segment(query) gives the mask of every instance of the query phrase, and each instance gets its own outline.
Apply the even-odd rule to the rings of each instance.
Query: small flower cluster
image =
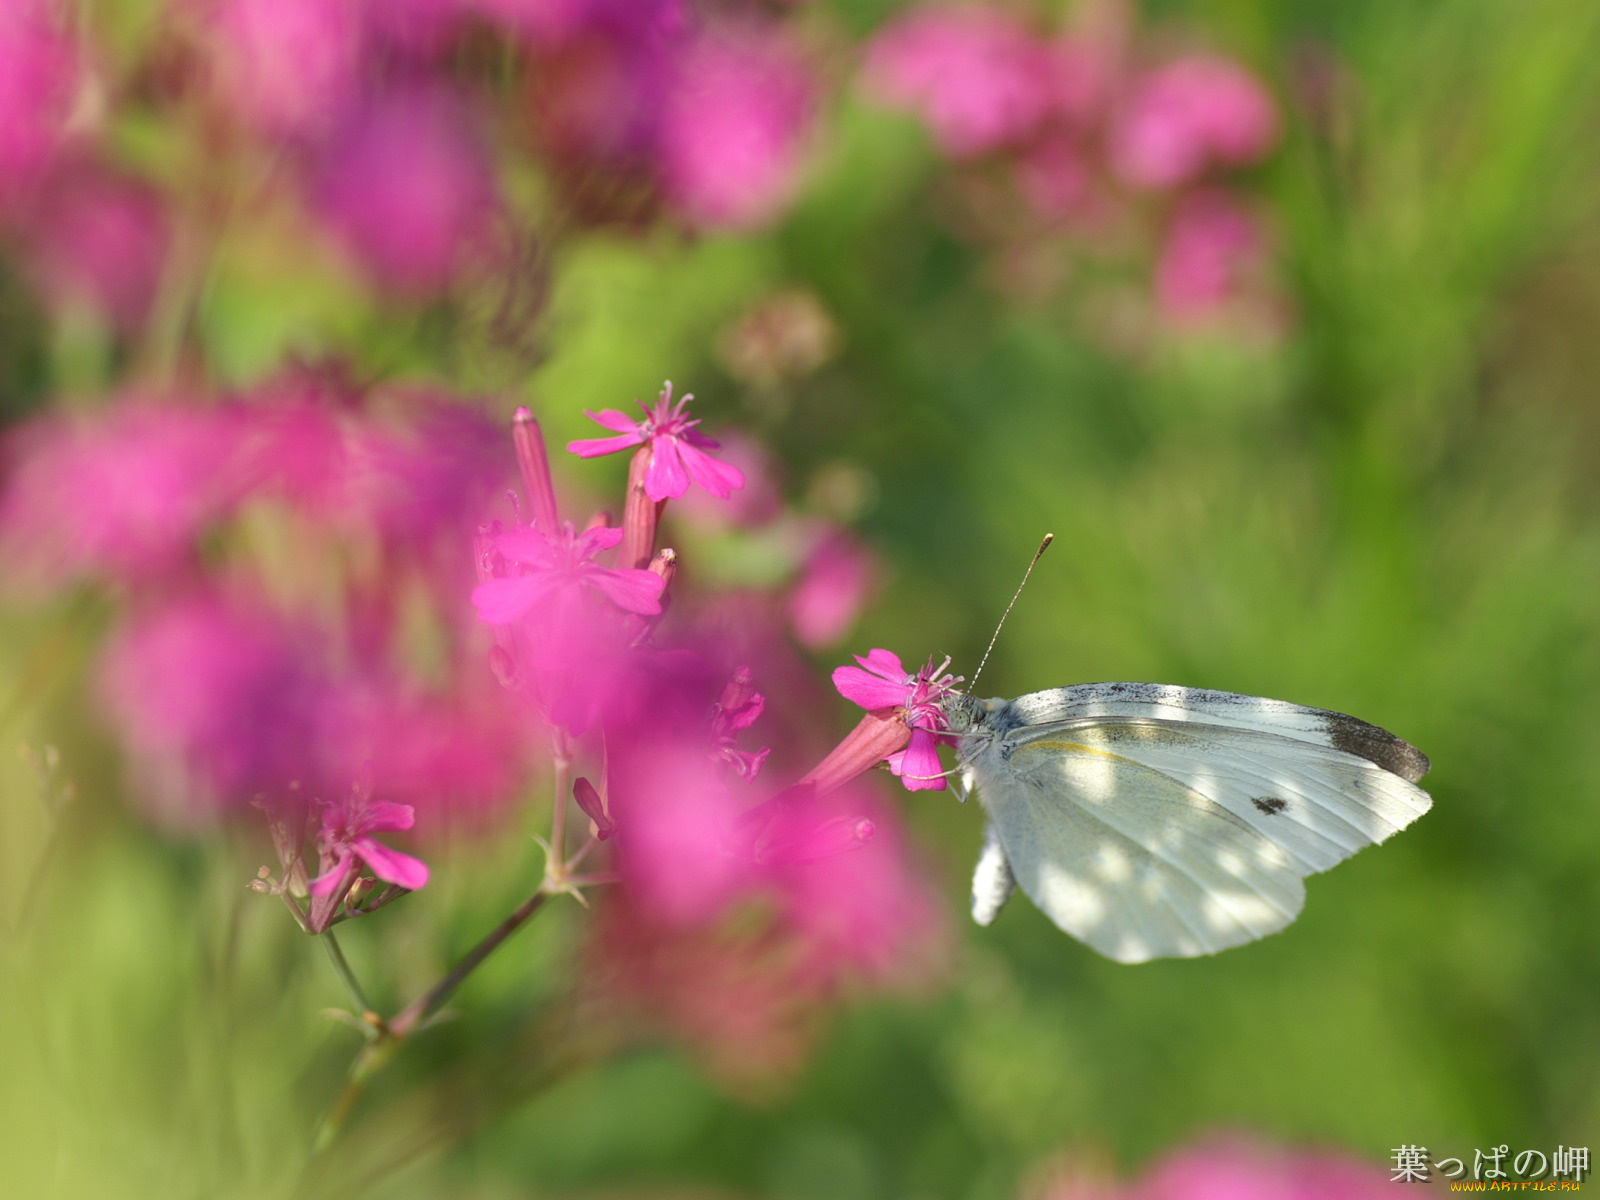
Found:
[[[1170,323],[1187,324],[1226,316],[1247,317],[1258,325],[1273,315],[1263,281],[1269,240],[1252,207],[1227,176],[1261,161],[1279,140],[1279,120],[1273,100],[1248,70],[1226,57],[1203,51],[1174,55],[1154,50],[1157,39],[1139,36],[1121,10],[1091,5],[1077,25],[1043,37],[1008,11],[991,5],[929,5],[911,9],[881,30],[868,47],[862,83],[878,102],[916,111],[954,168],[967,228],[996,252],[1001,278],[1023,292],[1053,291],[1066,273],[1045,268],[1044,245],[1069,250],[1080,268],[1105,255],[1154,259],[1150,274],[1154,309]]]
[[[693,228],[748,229],[769,224],[785,210],[800,182],[819,92],[813,69],[781,13],[695,11],[687,0],[408,0],[172,0],[147,6],[152,37],[117,37],[110,21],[74,17],[61,0],[8,0],[0,17],[0,239],[51,309],[131,337],[144,331],[158,302],[181,294],[185,264],[171,253],[185,238],[209,245],[220,233],[214,214],[236,208],[253,216],[228,231],[234,245],[296,243],[314,272],[352,274],[392,298],[424,299],[452,287],[521,271],[530,213],[518,208],[514,181],[533,169],[547,175],[564,221],[656,220]],[[126,126],[167,130],[170,166],[141,175],[118,150]]]
[[[1047,1169],[1022,1194],[1029,1200],[1216,1200],[1224,1196],[1232,1200],[1382,1200],[1395,1194],[1390,1177],[1383,1167],[1335,1150],[1295,1150],[1271,1144],[1257,1137],[1237,1133],[1207,1136],[1162,1155],[1135,1180],[1119,1184],[1104,1171],[1066,1157]]]
[[[193,834],[259,807],[275,829],[283,875],[277,887],[311,902],[310,925],[325,928],[353,887],[360,895],[362,869],[402,890],[422,886],[427,870],[371,836],[409,829],[419,814],[430,824],[481,824],[510,800],[528,763],[520,726],[481,671],[458,573],[460,543],[505,472],[497,433],[475,410],[438,394],[402,389],[356,389],[330,376],[294,373],[214,404],[179,395],[130,394],[96,417],[47,416],[14,432],[4,445],[5,487],[0,493],[0,546],[10,586],[47,594],[79,581],[102,583],[119,599],[93,680],[111,727],[127,751],[133,796],[158,826]]]
[[[519,410],[512,426],[525,492],[513,524],[491,523],[478,530],[475,608],[497,637],[491,660],[496,676],[552,731],[558,813],[570,795],[589,819],[589,839],[570,858],[561,817],[552,828],[550,886],[557,891],[615,878],[622,886],[602,903],[592,976],[635,1016],[647,1013],[695,1043],[720,1067],[763,1062],[799,1028],[797,1000],[829,993],[844,973],[882,979],[902,973],[932,933],[932,907],[909,867],[891,811],[848,783],[913,736],[901,713],[884,719],[895,731],[842,764],[773,794],[764,772],[772,748],[743,745],[772,712],[756,682],[764,675],[791,676],[768,612],[719,606],[681,591],[678,554],[658,544],[664,510],[695,487],[724,500],[745,486],[745,473],[711,453],[719,445],[701,431],[669,384],[637,420],[613,409],[589,415],[614,436],[573,441],[567,449],[584,458],[632,450],[621,526],[598,514],[578,527],[560,511],[540,426],[529,410]],[[741,986],[709,987],[705,973],[726,974],[745,961],[752,936],[766,948],[763,969]]]

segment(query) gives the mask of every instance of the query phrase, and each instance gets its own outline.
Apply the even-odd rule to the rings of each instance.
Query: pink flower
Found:
[[[1208,317],[1239,296],[1252,276],[1257,274],[1266,249],[1266,238],[1256,219],[1227,193],[1215,188],[1192,192],[1179,202],[1171,219],[1156,271],[1156,297],[1161,310],[1174,321],[1191,321]]]
[[[1080,1162],[1065,1159],[1039,1191],[1040,1200],[1383,1200],[1396,1194],[1388,1169],[1339,1152],[1298,1151],[1275,1146],[1253,1137],[1234,1134],[1208,1138],[1165,1154],[1138,1180],[1122,1185]]]
[[[839,694],[875,714],[891,709],[896,722],[909,731],[909,745],[887,757],[893,773],[901,778],[907,790],[943,790],[946,786],[937,750],[948,724],[941,702],[959,680],[942,674],[943,666],[936,667],[931,659],[916,675],[906,672],[898,656],[884,649],[874,649],[866,656],[856,656],[858,667],[837,667],[831,676]]]
[[[365,867],[377,878],[414,891],[426,885],[429,877],[428,867],[419,859],[384,846],[373,839],[374,833],[410,830],[414,824],[413,807],[372,799],[357,789],[346,799],[324,805],[318,840],[321,857],[321,873],[308,885],[312,897],[327,897],[347,888]]]
[[[793,195],[799,178],[802,144],[811,122],[815,87],[809,71],[792,49],[772,36],[727,32],[702,36],[679,53],[661,114],[659,149],[661,177],[667,199],[692,220],[703,226],[746,229],[770,222]]]
[[[307,663],[315,661],[316,649],[275,616],[255,606],[208,592],[169,600],[137,616],[116,634],[100,665],[100,692],[114,726],[133,755],[147,812],[160,823],[180,828],[213,819],[227,802],[242,802],[258,792],[277,798],[294,779],[313,786],[320,782],[314,765],[319,741],[315,734],[319,688]]]
[[[1264,156],[1278,137],[1278,119],[1271,99],[1257,81],[1236,64],[1219,57],[1192,56],[1154,70],[1136,81],[1108,135],[1112,163],[1119,176],[1132,185],[1166,189],[1194,180],[1212,163],[1235,166],[1251,163]]]
[[[799,817],[807,827],[797,849],[791,849],[779,886],[788,923],[806,949],[809,969],[830,983],[845,972],[880,981],[891,979],[935,956],[940,928],[938,903],[912,866],[904,832],[892,808],[858,791],[846,790],[801,806]]]
[[[370,105],[341,129],[327,148],[313,191],[317,209],[339,240],[376,279],[411,292],[425,292],[441,286],[466,262],[496,200],[489,164],[463,101],[445,90],[419,87],[393,93]]]
[[[789,597],[788,606],[796,637],[805,646],[814,649],[834,644],[848,632],[873,586],[874,570],[870,554],[860,542],[841,528],[825,533],[806,557],[799,579]]]
[[[1030,133],[1051,108],[1054,88],[1047,51],[1022,27],[994,8],[967,6],[933,6],[911,10],[879,33],[869,47],[865,68],[868,90],[883,102],[916,109],[945,153],[956,158],[972,157],[1020,139]]]
[[[504,686],[526,692],[549,720],[574,732],[584,731],[598,718],[626,680],[631,649],[645,627],[639,618],[659,615],[667,580],[650,570],[603,568],[591,561],[594,555],[617,546],[623,537],[620,529],[600,527],[576,536],[565,523],[552,539],[528,525],[501,531],[497,524],[479,532],[479,572],[481,581],[471,597],[481,620],[496,626],[496,647],[491,661]]]
[[[1382,1200],[1395,1194],[1389,1173],[1381,1166],[1338,1153],[1289,1151],[1246,1138],[1231,1136],[1211,1139],[1166,1155],[1152,1167],[1143,1182],[1131,1190],[1136,1200]]]
[[[57,173],[24,218],[24,253],[31,274],[50,301],[59,308],[86,307],[120,330],[130,331],[142,324],[155,296],[165,262],[168,239],[164,213],[157,195],[136,183],[88,167]]]
[[[0,15],[0,199],[11,199],[17,189],[40,179],[58,153],[79,80],[81,53],[77,45],[55,26],[48,4],[19,0],[10,0]]]
[[[255,128],[268,134],[295,135],[317,132],[340,117],[356,97],[363,46],[362,20],[357,7],[342,0],[222,0],[210,19],[217,50],[214,80],[231,107]]]
[[[484,622],[504,626],[520,619],[547,602],[559,607],[569,597],[585,591],[608,601],[627,612],[643,615],[659,615],[664,580],[648,570],[603,568],[591,561],[597,553],[615,548],[622,538],[621,529],[598,527],[576,536],[568,523],[552,538],[529,526],[517,526],[493,537],[493,549],[509,562],[525,569],[518,574],[485,580],[473,591],[472,600]]]
[[[0,541],[54,579],[87,571],[120,576],[146,576],[184,565],[203,529],[232,510],[249,484],[238,454],[238,423],[233,413],[177,403],[129,401],[91,421],[71,424],[50,417],[22,431],[9,450],[15,465],[0,500]]]
[[[566,449],[582,457],[595,457],[642,445],[648,446],[652,458],[645,476],[645,492],[656,503],[685,494],[692,480],[721,500],[744,483],[743,472],[704,453],[702,447],[715,448],[720,444],[694,428],[700,421],[687,417],[686,406],[694,397],[686,393],[674,407],[670,380],[665,386],[654,408],[647,409],[641,404],[646,419],[638,422],[619,411],[586,412],[594,421],[618,433],[617,437],[571,441]]]

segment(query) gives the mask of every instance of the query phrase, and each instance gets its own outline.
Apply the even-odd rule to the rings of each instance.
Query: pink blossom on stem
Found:
[[[365,36],[359,6],[335,0],[221,0],[210,16],[210,29],[215,45],[215,82],[229,107],[259,132],[278,135],[298,135],[320,132],[355,100]]]
[[[1132,185],[1153,188],[1171,188],[1193,180],[1213,163],[1231,166],[1245,165],[1263,157],[1278,138],[1278,120],[1272,100],[1258,82],[1242,68],[1225,58],[1193,55],[1165,65],[1136,80],[1108,134],[1111,163],[1119,176]]]
[[[1323,1151],[1293,1151],[1266,1144],[1254,1138],[1235,1135],[1210,1138],[1167,1154],[1152,1167],[1143,1180],[1128,1188],[1128,1200],[1382,1200],[1395,1192],[1390,1174],[1383,1166],[1338,1153]]]
[[[87,308],[119,330],[132,331],[142,324],[155,297],[166,258],[168,238],[164,212],[157,196],[149,189],[106,172],[86,167],[58,172],[42,189],[39,202],[30,206],[22,224],[26,236],[23,249],[28,270],[49,301],[57,308]]]
[[[843,529],[831,529],[819,539],[802,564],[800,577],[790,594],[788,607],[795,634],[803,645],[815,649],[834,644],[849,631],[873,587],[875,575],[873,561],[865,546]]]
[[[215,819],[228,803],[241,803],[259,792],[276,798],[298,780],[315,787],[318,738],[314,735],[319,689],[306,665],[316,657],[313,646],[260,606],[207,592],[170,599],[139,614],[117,632],[100,665],[99,690],[114,727],[132,753],[148,814],[161,824],[182,828]]]
[[[773,34],[730,30],[703,35],[679,52],[660,118],[659,147],[661,177],[667,199],[694,222],[709,227],[746,229],[771,222],[792,196],[799,180],[802,149],[814,106],[815,85],[803,60]]]
[[[373,834],[411,830],[415,821],[413,807],[370,798],[360,789],[354,789],[347,798],[325,804],[321,814],[321,826],[317,838],[321,855],[321,873],[309,883],[312,897],[329,897],[348,888],[362,870],[369,869],[376,878],[414,891],[426,885],[430,871],[423,861],[374,841]]]
[[[604,568],[593,562],[593,556],[618,545],[623,531],[600,526],[576,535],[565,523],[551,539],[527,525],[501,531],[497,525],[480,530],[478,556],[480,582],[472,597],[481,620],[496,626],[497,647],[491,663],[505,686],[527,693],[548,719],[577,733],[590,727],[625,679],[631,648],[643,630],[640,619],[659,615],[668,580],[654,570]]]
[[[687,393],[674,404],[669,380],[652,409],[639,404],[646,417],[640,422],[617,410],[586,411],[592,420],[617,433],[618,437],[570,441],[567,450],[582,457],[596,457],[636,446],[646,446],[651,456],[643,487],[650,500],[658,502],[685,494],[692,480],[720,499],[727,497],[744,483],[743,472],[706,454],[703,448],[715,448],[720,444],[695,428],[700,422],[687,416],[687,405],[694,397]]]
[[[908,790],[943,790],[946,786],[937,750],[948,725],[941,702],[960,679],[943,674],[944,665],[935,666],[932,659],[916,674],[906,672],[898,656],[884,649],[874,649],[865,656],[856,656],[857,666],[836,668],[832,676],[836,689],[847,699],[867,709],[874,726],[864,719],[857,731],[887,729],[871,739],[848,738],[806,778],[832,780],[845,771],[857,774],[884,758]],[[880,754],[878,736],[886,737],[889,730],[900,730],[903,748]],[[871,761],[863,761],[868,753],[878,754]]]
[[[381,281],[412,292],[425,292],[443,285],[468,259],[496,200],[489,163],[463,99],[443,89],[415,87],[377,99],[344,124],[327,148],[313,190],[316,208],[333,233],[363,267]]]
[[[184,564],[203,529],[232,510],[250,482],[238,453],[239,424],[233,412],[170,402],[131,400],[95,419],[75,423],[47,417],[15,435],[7,454],[13,465],[0,498],[0,542],[51,580],[89,571],[124,577],[146,577]]]
[[[550,537],[526,525],[499,533],[493,540],[493,549],[509,562],[523,569],[517,574],[485,580],[473,592],[472,599],[483,621],[501,626],[518,620],[548,601],[558,604],[580,589],[607,600],[626,612],[647,615],[659,614],[664,580],[648,570],[603,568],[591,561],[598,553],[615,548],[623,536],[620,529],[598,527],[576,535],[569,524]]]
[[[79,81],[81,50],[56,24],[50,15],[50,5],[23,0],[11,0],[0,13],[0,202],[14,198],[16,193],[43,176],[58,153]]]
[[[1160,309],[1169,319],[1179,322],[1201,320],[1224,308],[1239,296],[1252,276],[1257,274],[1266,249],[1266,236],[1257,221],[1236,199],[1220,189],[1208,188],[1185,195],[1173,211],[1156,270],[1156,296]]]
[[[910,10],[879,33],[869,47],[865,67],[866,87],[880,101],[917,110],[942,150],[952,157],[966,159],[1026,137],[1047,113],[1054,98],[1048,51],[1010,17],[992,7],[935,5]]]

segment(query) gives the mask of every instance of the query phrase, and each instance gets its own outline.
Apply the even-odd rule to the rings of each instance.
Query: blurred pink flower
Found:
[[[621,529],[598,527],[578,536],[567,523],[550,539],[529,525],[502,530],[497,522],[479,532],[477,558],[480,582],[471,597],[481,620],[496,627],[496,645],[491,663],[504,686],[526,693],[549,721],[579,734],[593,724],[626,681],[631,647],[643,630],[638,618],[659,614],[666,583],[662,575],[648,570],[604,568],[593,562],[593,556],[616,546],[622,539]]]
[[[312,897],[327,897],[346,890],[364,868],[370,869],[376,878],[414,891],[426,885],[430,870],[421,860],[381,845],[371,834],[411,830],[416,820],[411,806],[372,799],[357,789],[344,798],[323,805],[318,842],[321,853],[321,873],[308,884]]]
[[[1167,1154],[1153,1166],[1142,1181],[1129,1189],[1129,1200],[1382,1200],[1395,1194],[1389,1173],[1381,1166],[1338,1153],[1292,1151],[1240,1136],[1224,1136]]]
[[[877,34],[868,48],[864,77],[869,92],[883,102],[915,109],[929,126],[942,151],[955,158],[971,157],[1016,141],[1030,134],[1051,108],[1054,88],[1048,52],[1027,30],[994,7],[933,5],[912,9]]]
[[[180,827],[215,818],[226,801],[241,802],[260,792],[277,799],[296,779],[314,787],[316,685],[306,662],[315,655],[277,617],[254,605],[206,592],[171,599],[134,617],[115,636],[101,663],[100,690],[113,724],[132,753],[143,784],[138,794],[158,822]]]
[[[595,457],[647,444],[652,455],[643,485],[651,501],[659,502],[685,494],[692,480],[720,499],[728,498],[732,490],[743,486],[744,476],[737,468],[712,458],[701,448],[716,448],[720,443],[693,428],[700,422],[687,416],[687,405],[694,397],[687,393],[674,404],[669,380],[653,408],[640,406],[646,417],[640,422],[615,409],[586,413],[591,419],[621,435],[607,438],[570,441],[567,450],[582,457]]]
[[[803,845],[810,853],[791,853],[778,882],[788,924],[807,951],[808,968],[831,984],[843,971],[879,981],[893,979],[929,958],[940,930],[939,905],[934,895],[913,869],[901,825],[892,808],[863,793],[847,789],[801,807],[809,832]]]
[[[941,702],[959,680],[943,674],[943,666],[936,666],[931,659],[916,675],[906,672],[898,656],[884,649],[874,649],[866,656],[855,656],[859,667],[837,667],[832,675],[836,689],[847,699],[874,713],[890,710],[898,723],[909,731],[909,745],[887,757],[892,773],[900,777],[908,790],[945,790],[946,784],[937,749],[948,726]],[[863,763],[861,771],[874,764]]]
[[[278,135],[318,134],[337,121],[356,99],[365,39],[361,9],[347,0],[220,0],[210,17],[210,29],[216,45],[215,82],[228,105],[244,120],[261,132]]]
[[[0,539],[12,553],[53,580],[89,571],[128,577],[148,576],[186,563],[202,530],[231,511],[250,483],[237,452],[239,424],[231,411],[174,403],[131,400],[90,421],[70,422],[50,416],[20,431],[9,448],[14,465],[0,499]]]
[[[340,129],[326,148],[313,190],[316,207],[338,239],[377,280],[415,293],[443,286],[471,255],[496,202],[490,166],[463,99],[443,89],[419,87],[391,93],[370,103]]]
[[[0,201],[12,200],[45,173],[59,149],[78,86],[82,50],[56,23],[45,0],[9,0],[0,13]]]
[[[1278,137],[1278,118],[1271,98],[1249,72],[1225,58],[1199,55],[1183,58],[1152,71],[1135,81],[1107,136],[1113,169],[1128,183],[1150,188],[1171,188],[1196,179],[1212,163],[1239,167],[1265,156]]]
[[[746,229],[771,222],[791,198],[798,184],[804,140],[810,128],[816,88],[809,69],[799,55],[773,32],[725,30],[701,35],[678,52],[660,116],[659,149],[662,184],[669,202],[695,223],[709,227]]]
[[[664,582],[660,576],[646,570],[601,568],[591,560],[600,552],[615,548],[622,538],[621,529],[597,527],[576,535],[569,524],[550,537],[529,526],[518,526],[495,535],[492,549],[509,563],[524,568],[515,574],[490,578],[480,583],[471,597],[483,621],[501,626],[519,620],[547,604],[553,613],[587,593],[587,601],[602,597],[624,611],[644,615],[659,614]],[[540,619],[552,620],[546,612],[539,612]]]
[[[789,596],[788,606],[796,637],[805,646],[815,650],[834,644],[849,631],[872,590],[875,572],[871,555],[863,544],[843,529],[831,528],[820,537],[803,562],[800,577]]]
[[[464,0],[467,4],[488,18],[525,35],[539,44],[558,43],[581,34],[601,34],[620,41],[654,40],[680,32],[686,26],[689,15],[688,0]]]
[[[166,257],[168,238],[165,215],[156,193],[138,184],[89,167],[61,172],[44,185],[38,202],[29,206],[24,223],[23,254],[29,270],[41,290],[57,308],[90,308],[117,328],[129,332],[142,324],[156,295]]]
[[[1015,168],[1018,187],[1039,217],[1052,221],[1079,215],[1088,209],[1094,194],[1094,181],[1089,160],[1083,148],[1072,137],[1052,136],[1035,143],[1019,155]]]
[[[1205,319],[1239,297],[1251,277],[1258,274],[1268,242],[1257,220],[1233,197],[1220,189],[1208,188],[1188,194],[1179,201],[1172,215],[1157,266],[1155,283],[1157,303],[1167,318],[1179,322]]]

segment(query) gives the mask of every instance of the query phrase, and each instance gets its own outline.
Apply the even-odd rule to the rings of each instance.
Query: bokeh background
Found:
[[[787,1199],[1087,1195],[1218,1129],[1385,1165],[1403,1143],[1449,1157],[1600,1142],[1600,737],[1600,425],[1593,381],[1600,369],[1600,10],[1587,0],[1340,0],[990,5],[930,50],[889,40],[918,10],[880,0],[691,5],[648,36],[697,41],[661,67],[602,3],[294,4],[298,33],[251,4],[86,0],[0,16],[0,415],[8,431],[0,728],[0,1148],[18,1196],[743,1196]],[[749,436],[783,505],[871,550],[872,593],[806,642],[821,736],[842,736],[856,715],[824,689],[827,670],[874,645],[971,670],[1040,535],[1058,535],[1001,637],[979,691],[1004,696],[1089,679],[1146,679],[1263,694],[1352,713],[1396,731],[1432,756],[1434,811],[1393,842],[1309,882],[1306,912],[1285,934],[1214,958],[1119,967],[1064,936],[1019,898],[989,930],[965,923],[966,878],[981,834],[976,806],[884,786],[944,914],[938,964],[895,987],[841,985],[783,1051],[714,1056],[655,1031],[596,1033],[570,998],[587,970],[592,912],[555,904],[463,988],[452,1020],[420,1038],[374,1083],[334,1149],[313,1160],[309,1142],[360,1043],[329,965],[277,905],[243,887],[269,854],[247,816],[176,822],[126,717],[161,688],[108,706],[101,677],[108,638],[152,594],[136,580],[62,567],[72,524],[125,501],[113,466],[80,471],[44,516],[24,477],[41,420],[103,421],[138,396],[201,407],[281,385],[287,371],[445,397],[492,432],[529,404],[556,445],[595,433],[581,413],[651,397],[666,377],[695,392],[708,429]],[[397,1008],[528,892],[549,803],[520,758],[502,798],[417,836],[435,872],[428,889],[348,929],[343,944],[382,1008]],[[1194,57],[1227,67],[1214,142],[1144,174],[1123,148],[1147,72]],[[796,569],[795,533],[686,520],[672,533],[704,587],[779,587]],[[1028,99],[1039,67],[1006,38],[1085,52],[1065,80],[1099,79],[1099,100]],[[330,568],[247,528],[229,552],[308,594]],[[557,476],[596,504],[621,484],[621,462]],[[470,544],[436,562],[442,593],[473,586]],[[374,553],[359,570],[382,593],[394,558]],[[1026,170],[1061,129],[1058,173]],[[644,113],[682,128],[617,134]],[[803,771],[804,753],[777,748],[771,770]],[[718,120],[764,112],[718,142]]]

